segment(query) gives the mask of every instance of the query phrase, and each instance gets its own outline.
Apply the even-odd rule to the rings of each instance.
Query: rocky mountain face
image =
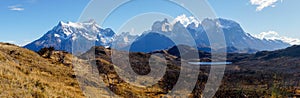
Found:
[[[245,32],[237,22],[230,20],[223,19],[219,18],[220,19],[205,19],[199,24],[192,23],[184,28],[180,28],[184,25],[178,23],[178,22],[172,25],[166,20],[158,21],[153,24],[152,31],[145,33],[137,38],[137,39],[133,44],[132,48],[140,47],[140,50],[135,49],[132,51],[147,52],[162,49],[166,49],[171,47],[175,45],[174,42],[170,42],[170,39],[178,38],[178,39],[186,37],[184,35],[180,35],[177,31],[185,31],[189,32],[194,39],[199,50],[206,51],[206,52],[217,51],[223,49],[227,49],[227,52],[234,53],[254,53],[258,51],[267,50],[273,50],[282,49],[291,45],[279,40],[273,40],[259,39]],[[213,33],[209,35],[219,36],[223,33],[225,38],[225,42],[227,47],[211,47],[211,44],[218,44],[218,42],[214,43],[210,43],[210,40],[207,33]],[[148,50],[143,49],[142,45],[149,45]],[[163,44],[164,46],[160,45],[156,47],[152,45],[152,43]],[[213,30],[213,32],[205,32],[208,30]],[[165,35],[171,35],[166,37]],[[181,40],[186,40],[185,38]],[[156,35],[153,34],[156,33]]]
[[[195,42],[198,49],[206,52],[217,51],[227,49],[227,52],[234,53],[254,53],[258,51],[269,50],[273,50],[282,49],[291,45],[280,40],[273,40],[261,39],[254,37],[248,33],[246,33],[238,23],[234,21],[225,19],[217,18],[219,19],[204,19],[200,24],[192,23],[185,26],[179,22],[171,23],[166,19],[162,21],[156,21],[151,28],[151,30],[146,32],[139,36],[137,35],[131,35],[129,32],[117,34],[109,28],[105,29],[102,28],[93,21],[86,22],[82,23],[75,23],[69,22],[67,23],[61,22],[51,30],[39,39],[23,47],[36,51],[37,51],[44,47],[49,47],[51,46],[58,50],[61,50],[76,54],[80,54],[85,52],[89,49],[94,46],[98,46],[111,47],[119,49],[123,49],[132,51],[137,52],[150,52],[170,48],[176,45],[184,44],[188,43]],[[219,44],[220,42],[211,42],[208,35],[212,35],[216,36],[211,38],[219,39],[216,37],[224,34],[225,39],[226,47],[221,47],[215,46],[211,47],[211,44]],[[210,30],[213,31],[206,32]]]
[[[123,64],[118,65],[112,64],[111,57],[112,49],[101,47],[93,47],[78,57],[62,51],[56,51],[50,48],[44,48],[37,52],[32,51],[7,43],[0,43],[0,96],[5,97],[74,97],[78,98],[90,96],[110,97],[111,94],[105,90],[101,90],[98,88],[105,88],[122,97],[161,97],[170,92],[175,84],[181,71],[180,66],[180,55],[190,55],[190,51],[195,50],[194,48],[187,46],[179,45],[168,49],[149,53],[135,52],[130,52],[130,66]],[[228,61],[233,62],[232,64],[226,65],[226,69],[224,75],[221,86],[214,97],[246,97],[291,97],[298,86],[299,88],[300,72],[299,66],[300,62],[299,46],[293,46],[288,48],[275,51],[264,51],[253,54],[242,54],[234,53],[228,54]],[[153,57],[155,60],[162,61],[166,60],[167,68],[166,72],[163,77],[155,85],[147,87],[139,87],[132,85],[119,77],[115,70],[130,68],[140,75],[145,75],[153,70],[149,65],[149,59]],[[195,71],[199,72],[198,79],[193,92],[188,97],[201,97],[210,72],[210,66],[201,66],[200,69],[188,69],[190,72]],[[200,57],[200,61],[210,62],[210,53],[203,52],[199,52]],[[105,85],[100,87],[99,81],[96,81],[94,77],[97,73],[91,75],[87,72],[99,72],[99,78],[101,76]],[[135,79],[131,80],[142,83],[146,83],[156,78],[150,77],[146,77],[141,79]],[[164,57],[151,56],[151,54],[161,53]],[[121,54],[126,52],[122,51],[115,58],[124,58]],[[82,86],[76,79],[78,78],[84,81]],[[183,50],[183,54],[178,53],[179,46]],[[81,70],[75,74],[74,70]],[[125,72],[123,74],[129,74]]]
[[[127,47],[129,47],[129,45],[130,45],[140,36],[136,35],[133,35],[129,33],[131,32],[123,32],[119,34],[116,34],[116,36],[114,38],[111,48],[119,49],[123,49]]]
[[[66,52],[75,53],[81,53],[87,51],[87,49],[89,49],[93,46],[101,46],[108,47],[112,44],[113,38],[115,34],[112,30],[108,28],[106,29],[101,28],[99,25],[97,25],[95,21],[91,20],[91,21],[81,23],[77,23],[67,22],[68,23],[61,22],[51,30],[47,32],[47,33],[37,40],[25,46],[24,47],[34,51],[37,51],[45,47],[53,47],[57,50],[68,51]]]

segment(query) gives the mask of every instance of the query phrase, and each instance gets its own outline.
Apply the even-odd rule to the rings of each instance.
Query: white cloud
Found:
[[[7,7],[10,9],[8,10],[17,11],[21,11],[26,10],[22,7],[21,6],[23,5],[15,5]]]
[[[173,22],[173,24],[177,22],[179,22],[185,26],[186,28],[189,24],[194,23],[195,23],[197,27],[200,23],[195,17],[190,16],[188,17],[184,14],[182,15],[181,15],[175,18]]]
[[[256,11],[260,11],[267,7],[275,7],[276,5],[274,4],[280,0],[250,0],[250,2],[252,5],[256,5],[257,6]],[[282,2],[283,0],[280,1]]]
[[[252,36],[259,38],[260,39],[275,40],[280,40],[284,42],[288,43],[292,45],[300,45],[300,39],[283,36],[280,36],[278,32],[273,31],[269,31],[267,32],[263,32],[259,34],[255,35]]]

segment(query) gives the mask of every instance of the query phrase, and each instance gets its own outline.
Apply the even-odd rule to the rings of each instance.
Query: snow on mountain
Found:
[[[224,19],[218,18],[220,19],[206,19],[203,21],[202,22],[202,26],[206,24],[205,22],[209,22],[214,23],[216,24],[214,25],[218,27],[212,27],[213,28],[221,28],[223,31],[225,37],[226,43],[228,47],[235,47],[239,49],[246,49],[248,48],[258,50],[275,50],[285,48],[291,45],[280,40],[262,40],[252,36],[251,34],[245,32],[240,25],[236,22],[231,20]],[[211,33],[216,33],[214,32],[208,32]]]
[[[152,31],[159,32],[170,32],[172,28],[172,23],[171,25],[167,19],[162,20],[164,21],[156,21],[152,26]]]
[[[199,23],[200,25],[200,23],[196,18],[191,16],[189,17],[188,17],[184,14],[182,15],[181,15],[175,18],[172,23],[175,24],[177,22],[179,22],[186,27],[191,24],[193,23],[197,25],[196,26],[197,28]]]
[[[99,33],[101,29],[95,22],[96,21],[90,21],[82,23],[77,23],[69,22],[65,23],[61,21],[60,21],[58,25],[57,26],[53,28],[53,32],[51,34],[53,33],[56,36],[54,37],[59,37],[63,39],[67,39],[71,37],[74,38],[71,40],[76,40],[76,39],[75,35],[78,34],[82,35],[84,37],[89,40],[95,40],[98,38],[95,35]]]
[[[176,44],[184,44],[189,42],[194,41],[199,49],[204,49],[204,51],[211,51],[223,49],[230,49],[231,52],[238,51],[249,51],[253,52],[253,50],[273,50],[282,49],[291,45],[289,43],[293,44],[300,43],[299,39],[293,39],[285,37],[275,38],[267,38],[263,35],[253,36],[250,34],[245,32],[240,25],[240,24],[234,21],[220,18],[216,19],[205,19],[201,22],[197,21],[194,17],[187,17],[186,15],[182,15],[169,22],[166,18],[162,21],[158,21],[154,22],[150,30],[144,32],[141,36],[136,35],[132,35],[128,32],[121,33],[117,35],[113,30],[109,28],[105,29],[101,28],[96,22],[92,20],[87,22],[80,23],[66,22],[61,22],[51,30],[49,31],[39,39],[23,47],[36,51],[37,51],[44,47],[49,47],[51,46],[58,50],[62,50],[76,54],[84,52],[91,48],[93,46],[101,46],[110,47],[112,46],[118,49],[131,49],[132,51],[143,52],[149,52],[157,50],[166,49],[174,46],[174,39],[177,41]],[[220,44],[217,42],[211,43],[207,34],[219,36],[222,32],[225,38],[227,47],[211,47],[211,44]],[[189,33],[193,38],[188,38]],[[214,31],[212,32],[206,32],[206,30]]]
[[[193,42],[193,38],[189,38],[188,35],[189,32],[186,29],[184,25],[179,22],[171,23],[169,23],[167,19],[162,20],[164,21],[158,21],[154,22],[154,23],[151,30],[142,34],[141,36],[137,37],[137,39],[133,42],[131,46],[130,46],[126,48],[130,48],[128,50],[136,52],[150,52],[167,49],[172,47],[176,45],[189,45],[192,40]]]
[[[93,20],[91,20],[86,22],[80,23],[66,22],[66,23],[61,21],[61,22],[51,30],[49,31],[39,39],[23,47],[36,51],[37,51],[44,47],[53,47],[58,50],[64,50],[62,51],[81,53],[79,52],[84,52],[92,46],[104,46],[109,47],[113,40],[113,38],[115,34],[112,30],[108,28],[107,29],[103,29]]]
[[[133,35],[128,32],[123,32],[119,34],[118,34],[114,37],[114,41],[113,42],[112,47],[118,49],[123,49],[130,45],[135,41],[138,36],[139,35]]]
[[[269,31],[267,32],[263,32],[259,34],[255,35],[252,36],[256,36],[254,37],[258,38],[262,40],[280,40],[284,42],[288,43],[292,45],[300,45],[300,39],[292,38],[284,36],[280,36],[278,32],[273,31]]]
[[[265,50],[273,50],[282,49],[287,47],[291,45],[281,40],[272,40],[260,39],[255,37],[248,33],[246,33],[238,23],[234,21],[220,18],[216,19],[204,19],[203,21],[199,22],[194,19],[196,18],[191,17],[187,17],[184,15],[175,18],[174,22],[169,23],[168,20],[158,21],[153,24],[152,31],[151,30],[148,36],[147,33],[146,33],[141,36],[140,35],[134,43],[139,43],[140,45],[149,43],[153,43],[155,42],[159,44],[163,41],[169,42],[169,41],[170,37],[177,38],[183,41],[186,40],[184,36],[187,36],[185,35],[180,34],[180,32],[187,30],[193,37],[199,48],[200,49],[205,49],[211,45],[212,44],[218,44],[219,42],[214,43],[210,43],[210,41],[208,37],[207,36],[208,33],[214,33],[210,35],[219,35],[223,32],[225,38],[227,47],[233,47],[237,49],[238,50],[256,50],[260,51]],[[163,43],[166,45],[160,45],[156,48],[152,46],[150,50],[144,51],[142,49],[138,52],[149,52],[151,51],[173,47],[169,45],[174,45],[172,41],[169,43]],[[225,47],[213,47],[211,48],[216,48],[212,50],[217,50],[227,48]],[[215,32],[207,32],[204,30],[211,30]],[[154,38],[156,37],[161,37],[160,41],[159,38]],[[163,29],[165,28],[169,28],[167,30]],[[167,35],[167,37],[163,36],[161,35]],[[135,49],[135,52],[139,50]],[[157,33],[158,34],[153,34],[153,33]],[[138,45],[135,45],[136,48]],[[183,25],[183,28],[179,28],[182,27]],[[151,40],[151,42],[148,41]],[[176,30],[176,35],[175,33]]]

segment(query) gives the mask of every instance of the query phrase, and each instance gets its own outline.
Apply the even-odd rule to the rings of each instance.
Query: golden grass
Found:
[[[26,98],[35,97],[64,97],[75,98],[73,97],[79,98],[84,96],[79,87],[77,80],[72,77],[73,71],[71,67],[68,67],[61,64],[53,64],[48,60],[41,57],[37,54],[35,52],[12,45],[6,44],[0,44],[0,97],[22,97]]]
[[[49,97],[78,98],[85,97],[95,97],[108,98],[111,96],[117,97],[121,96],[124,97],[147,97],[151,96],[157,98],[164,95],[160,94],[165,91],[157,85],[150,87],[139,87],[128,84],[130,83],[121,82],[117,74],[112,68],[120,70],[122,68],[113,65],[108,61],[103,58],[95,59],[100,61],[103,68],[107,73],[99,75],[99,73],[93,74],[89,74],[91,67],[88,62],[88,61],[79,59],[70,54],[58,51],[53,52],[52,56],[49,58],[44,58],[36,53],[27,49],[22,48],[14,45],[0,43],[0,98],[5,97],[20,97],[29,98],[36,97],[40,98]],[[80,76],[82,80],[86,80],[87,83],[96,84],[96,86],[90,85],[80,85],[75,77],[75,73],[72,64],[75,61],[81,64],[78,68],[76,76]],[[119,95],[117,96],[102,88],[107,88],[111,85],[115,85],[115,93]],[[136,81],[141,81],[147,82],[147,80],[152,80],[152,78],[144,78],[146,79]],[[60,62],[60,57],[64,54],[64,62]],[[104,83],[100,83],[103,79]],[[84,91],[80,90],[84,88]]]

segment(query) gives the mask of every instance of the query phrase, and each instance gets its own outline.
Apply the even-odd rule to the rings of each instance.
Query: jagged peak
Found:
[[[59,21],[58,26],[63,26],[61,25],[66,24],[62,21]]]
[[[211,18],[205,18],[201,23],[201,25],[205,24],[204,25],[210,24],[211,25],[215,25],[222,28],[241,28],[240,24],[237,22],[232,20],[221,18],[213,18],[215,19]]]
[[[66,27],[81,28],[92,27],[101,28],[101,25],[100,27],[94,19],[90,19],[90,20],[82,22],[73,22],[69,21],[65,22],[63,21],[59,21],[58,25],[55,27]]]
[[[168,20],[168,19],[165,18],[163,21],[157,21],[153,23],[152,27],[152,31],[163,32],[167,32],[171,31],[171,25]]]
[[[169,23],[168,19],[167,18],[163,18],[165,19],[161,22],[165,23]]]
[[[77,23],[68,21],[67,22],[59,21],[58,25],[55,27],[70,27],[79,28],[83,28],[82,24],[81,23]]]

